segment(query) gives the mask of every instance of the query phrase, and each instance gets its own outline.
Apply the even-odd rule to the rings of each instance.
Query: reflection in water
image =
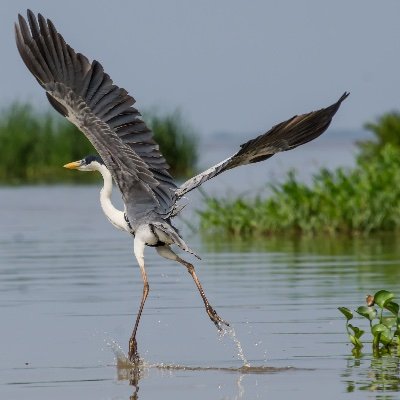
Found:
[[[253,374],[270,374],[280,372],[297,370],[292,367],[283,367],[279,368],[267,366],[251,366],[244,357],[242,352],[244,364],[240,367],[216,367],[192,366],[169,364],[152,364],[147,362],[141,358],[139,363],[135,364],[131,362],[118,343],[113,340],[107,343],[114,353],[116,362],[117,374],[118,381],[129,381],[129,384],[134,387],[134,391],[129,400],[134,400],[138,399],[139,387],[139,381],[149,375],[151,370],[157,370],[163,372],[195,371],[199,372],[216,371],[214,372],[237,373],[238,375],[236,382],[237,393],[232,400],[242,400],[245,393],[245,388],[243,384],[243,380],[246,375]],[[236,340],[241,350],[240,342],[233,336]],[[234,331],[229,333],[234,335]]]
[[[354,271],[362,280],[366,274],[379,272],[379,277],[384,279],[389,285],[400,278],[400,234],[385,233],[368,236],[351,236],[343,235],[329,236],[325,235],[315,236],[300,235],[294,236],[278,236],[248,239],[231,237],[217,241],[213,239],[213,235],[202,237],[204,244],[209,252],[224,253],[232,252],[237,253],[261,252],[285,255],[285,261],[289,263],[289,266],[293,266],[303,260],[309,261],[308,255],[324,257],[325,259],[334,258],[340,260],[341,264],[348,266],[348,262],[354,263]],[[322,270],[326,268],[326,264],[322,262],[320,265]],[[292,271],[296,274],[299,272],[295,269],[289,269],[288,272]],[[343,274],[342,270],[338,267],[337,274]]]
[[[244,388],[244,384],[243,386],[242,382],[245,375],[240,375],[237,380],[236,385],[237,383],[238,394],[235,398],[235,400],[237,400],[242,399],[245,392]]]
[[[362,391],[379,392],[385,393],[376,398],[383,399],[393,399],[398,398],[398,392],[400,391],[400,360],[399,356],[385,355],[381,357],[375,357],[349,358],[347,362],[347,366],[342,376],[346,385],[346,392]],[[390,393],[397,393],[395,396]],[[369,362],[369,366],[365,365]]]
[[[291,235],[287,236],[281,235],[267,236],[262,238],[224,237],[216,242],[214,232],[209,235],[203,234],[202,238],[207,250],[214,252],[224,252],[228,251],[243,252],[263,251],[272,252],[282,252],[290,254],[305,254],[310,253],[324,255],[341,255],[352,254],[356,255],[361,259],[369,259],[379,257],[379,259],[391,258],[395,257],[400,258],[400,235],[395,233],[386,233],[370,235],[351,236],[347,235],[336,235],[332,236],[326,235]]]

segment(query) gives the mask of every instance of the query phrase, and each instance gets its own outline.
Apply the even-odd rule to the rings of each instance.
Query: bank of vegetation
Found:
[[[0,184],[23,184],[79,182],[84,183],[95,181],[99,179],[98,174],[86,173],[77,173],[61,168],[65,163],[81,159],[87,155],[96,153],[89,141],[75,126],[56,114],[53,110],[41,113],[36,111],[31,105],[16,103],[1,112],[0,117]],[[184,120],[179,112],[164,114],[149,112],[146,116],[146,121],[154,130],[156,141],[160,144],[160,148],[170,165],[172,175],[179,177],[186,177],[195,170],[197,159],[197,137],[193,130]]]
[[[226,235],[256,236],[280,233],[287,234],[305,233],[310,234],[325,232],[330,234],[343,233],[367,233],[381,231],[392,231],[400,229],[400,114],[393,112],[384,115],[374,123],[366,124],[366,128],[373,133],[373,139],[358,143],[359,151],[355,167],[351,169],[338,168],[332,171],[322,169],[315,174],[312,185],[306,185],[297,179],[295,172],[290,172],[283,183],[270,185],[270,195],[264,198],[260,196],[253,199],[242,197],[232,199],[206,198],[206,209],[200,212],[201,226],[204,232],[217,231]]]

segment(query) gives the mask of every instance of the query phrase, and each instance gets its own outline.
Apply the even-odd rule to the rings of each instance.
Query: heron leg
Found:
[[[218,330],[222,330],[222,325],[229,326],[229,323],[220,318],[218,314],[210,304],[207,298],[200,282],[196,274],[194,266],[190,263],[186,261],[181,258],[171,250],[169,246],[166,245],[162,246],[156,247],[158,254],[165,258],[176,261],[180,263],[185,266],[192,277],[196,285],[204,303],[208,315],[211,320],[216,326]]]
[[[137,346],[136,335],[140,319],[144,306],[146,300],[149,292],[149,286],[144,264],[144,253],[145,243],[139,239],[135,238],[134,245],[134,253],[137,259],[140,269],[143,281],[143,291],[140,305],[136,320],[135,325],[130,338],[129,343],[129,350],[128,355],[131,362],[137,363],[139,360],[139,356],[137,350]]]

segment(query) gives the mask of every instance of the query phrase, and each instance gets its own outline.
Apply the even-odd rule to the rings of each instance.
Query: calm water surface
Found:
[[[400,263],[400,241],[392,237],[344,240],[326,238],[291,240],[271,238],[255,243],[201,237],[187,228],[183,221],[177,221],[191,247],[203,257],[202,261],[193,260],[208,297],[221,316],[232,323],[249,364],[261,370],[248,373],[240,369],[243,365],[234,342],[227,336],[221,338],[207,316],[194,284],[184,268],[160,258],[149,248],[146,254],[150,291],[138,334],[139,350],[146,363],[137,390],[129,384],[127,369],[118,368],[112,347],[121,346],[125,351],[135,318],[142,290],[140,273],[132,253],[132,241],[130,237],[113,229],[100,212],[97,187],[0,188],[0,311],[1,331],[0,354],[0,399],[188,399],[289,399],[293,398],[326,399],[399,399],[399,358],[372,359],[367,345],[363,357],[354,359],[344,333],[344,322],[336,308],[344,304],[352,309],[362,303],[366,294],[384,288],[399,293]],[[185,212],[185,218],[194,221],[193,207]],[[198,193],[190,199],[199,205]]]

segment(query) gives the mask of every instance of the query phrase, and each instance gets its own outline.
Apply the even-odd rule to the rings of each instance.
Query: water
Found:
[[[138,344],[143,363],[138,374],[133,374],[126,360],[127,343],[133,326],[142,291],[140,272],[133,255],[131,238],[115,230],[102,215],[98,202],[98,187],[26,187],[0,189],[0,333],[0,399],[7,399],[188,399],[287,399],[296,397],[314,399],[364,398],[399,399],[399,359],[395,357],[372,358],[367,344],[361,358],[353,358],[345,335],[344,322],[336,307],[345,306],[353,309],[363,302],[366,294],[384,288],[399,293],[400,265],[400,241],[393,236],[348,239],[300,238],[293,240],[274,238],[248,242],[202,237],[177,220],[190,246],[203,257],[201,262],[186,256],[195,266],[208,298],[221,317],[229,321],[234,330],[221,337],[206,315],[202,301],[190,276],[182,266],[160,258],[150,249],[145,253],[150,285],[150,293],[138,331]],[[227,175],[227,181],[221,179],[220,193],[226,190],[241,191],[243,186],[228,186],[232,175]],[[185,218],[193,222],[193,206],[184,211]],[[200,205],[200,196],[194,192],[189,199]],[[275,169],[274,176],[284,173],[286,167]],[[257,183],[262,181],[261,171],[253,168],[258,174]],[[215,184],[210,182],[209,189],[216,190]]]
[[[0,232],[0,314],[1,322],[0,365],[0,394],[3,399],[60,399],[81,398],[112,399],[147,398],[183,399],[189,396],[194,399],[214,398],[225,399],[267,398],[286,399],[299,395],[311,398],[338,399],[349,391],[354,399],[374,398],[380,394],[386,399],[397,398],[400,378],[398,358],[372,359],[367,347],[361,360],[352,356],[344,331],[344,322],[336,308],[342,305],[354,308],[362,302],[365,295],[381,288],[397,291],[400,274],[400,246],[394,237],[345,240],[334,239],[288,240],[270,238],[260,242],[201,240],[199,236],[185,232],[192,247],[202,255],[202,262],[192,260],[211,303],[222,317],[230,322],[242,347],[241,357],[236,343],[226,336],[221,339],[206,314],[202,301],[186,269],[160,258],[150,248],[146,255],[150,292],[138,334],[139,351],[145,362],[138,385],[139,391],[129,384],[129,370],[118,365],[114,353],[107,343],[115,342],[125,352],[142,292],[140,273],[132,254],[131,239],[111,227],[99,211],[97,187],[44,187],[0,190],[2,228]],[[251,367],[246,370],[245,359]]]

